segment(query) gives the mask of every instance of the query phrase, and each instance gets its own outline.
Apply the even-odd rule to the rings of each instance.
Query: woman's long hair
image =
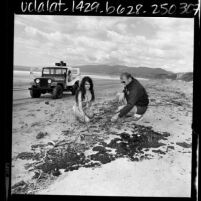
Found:
[[[93,82],[91,78],[87,76],[83,77],[83,78],[80,84],[79,88],[76,93],[75,97],[76,101],[77,104],[78,102],[78,95],[80,91],[81,93],[82,102],[85,98],[86,91],[85,88],[85,84],[87,81],[90,85],[90,88],[89,89],[91,93],[92,97],[91,101],[94,101],[95,99],[94,91],[93,86]]]

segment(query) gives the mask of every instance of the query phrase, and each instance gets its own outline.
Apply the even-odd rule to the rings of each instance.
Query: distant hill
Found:
[[[182,73],[174,73],[170,71],[167,71],[161,68],[138,67],[131,67],[120,65],[83,65],[79,66],[72,66],[75,67],[79,67],[82,73],[96,74],[103,75],[108,75],[112,76],[113,75],[117,76],[119,75],[123,72],[127,72],[131,73],[134,77],[142,78],[159,79],[170,79],[177,80],[192,81],[193,79],[193,74],[192,72]],[[16,65],[15,67],[14,65],[14,70],[25,71],[29,71],[31,70],[40,72],[42,67],[36,67],[20,66]]]
[[[193,73],[191,72],[188,72],[184,73],[178,73],[177,76],[177,80],[181,80],[189,82],[189,81],[193,81]]]
[[[161,68],[157,68],[141,67],[131,67],[119,65],[112,65],[114,66],[106,65],[84,65],[82,66],[75,66],[81,68],[81,72],[89,72],[93,74],[100,74],[115,75],[119,75],[123,72],[128,72],[132,74],[132,75],[136,77],[147,78],[161,78],[157,76],[162,74],[168,76],[174,75],[174,73],[167,71]]]
[[[167,71],[161,68],[140,67],[131,67],[120,65],[111,65],[113,66],[107,65],[83,65],[81,66],[76,66],[79,67],[81,70],[81,72],[95,74],[117,75],[120,75],[122,71],[123,72],[127,72],[131,73],[134,77],[142,78],[159,79],[168,79],[188,81],[193,81],[193,74],[192,72],[182,73],[174,73],[170,71]],[[177,75],[180,74],[179,76]]]

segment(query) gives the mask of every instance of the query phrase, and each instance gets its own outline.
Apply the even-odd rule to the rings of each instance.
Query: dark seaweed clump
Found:
[[[147,127],[140,125],[134,125],[132,136],[125,132],[121,133],[118,137],[113,139],[108,143],[102,141],[98,141],[99,145],[92,148],[93,151],[98,152],[86,157],[83,152],[84,151],[84,147],[81,148],[83,151],[79,151],[75,150],[72,146],[62,147],[64,146],[54,147],[47,151],[46,155],[40,153],[30,152],[22,152],[16,157],[22,159],[26,159],[41,160],[43,157],[43,162],[36,165],[34,169],[39,169],[45,173],[53,173],[57,170],[61,169],[65,169],[65,171],[71,171],[79,169],[81,167],[96,167],[110,162],[116,159],[122,157],[126,157],[133,161],[138,161],[144,159],[149,159],[149,155],[145,153],[151,148],[158,148],[164,145],[160,140],[166,140],[170,134],[168,133],[161,134],[157,132],[153,131],[151,127]],[[39,145],[32,146],[32,150],[39,147],[44,148],[44,146],[39,144]],[[160,154],[164,154],[164,152],[160,150],[156,150],[152,152],[156,152]],[[111,152],[112,148],[115,151]],[[142,156],[136,156],[136,154]]]

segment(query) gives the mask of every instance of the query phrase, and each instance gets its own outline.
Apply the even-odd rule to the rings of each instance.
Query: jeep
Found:
[[[51,93],[53,99],[61,98],[63,96],[63,92],[66,91],[71,91],[72,95],[75,95],[76,91],[77,90],[79,86],[80,74],[80,69],[78,68],[67,67],[63,64],[66,64],[61,62],[59,63],[55,63],[55,67],[43,67],[42,69],[42,73],[41,77],[36,77],[32,83],[30,84],[33,85],[29,88],[31,97],[34,98],[38,98],[43,94],[47,93]]]

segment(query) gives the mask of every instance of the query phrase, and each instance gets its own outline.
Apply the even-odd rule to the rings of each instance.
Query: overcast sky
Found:
[[[56,62],[61,60],[65,61],[72,66],[79,65],[93,64],[126,65],[132,67],[147,66],[145,67],[162,68],[175,72],[180,72],[193,71],[193,42],[194,27],[192,18],[187,19],[177,18],[167,18],[129,17],[73,16],[45,16],[39,15],[31,16],[15,15],[14,40],[14,65],[37,66],[52,65]]]

